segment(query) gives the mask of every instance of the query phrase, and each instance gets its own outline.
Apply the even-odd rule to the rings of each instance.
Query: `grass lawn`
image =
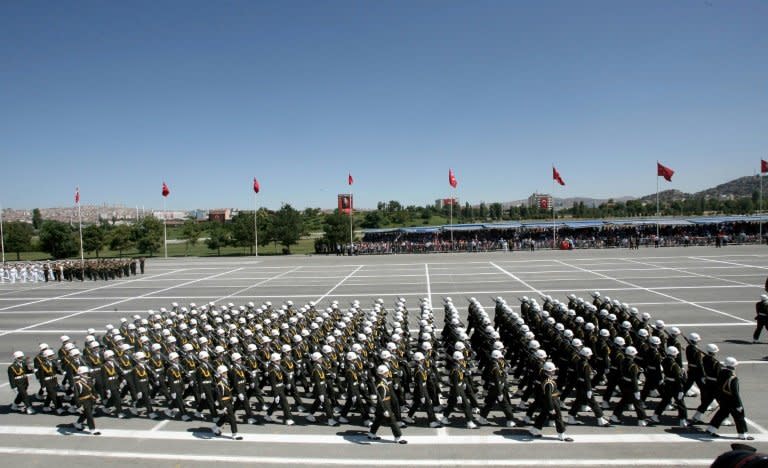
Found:
[[[188,252],[185,243],[168,245],[168,257],[174,257],[195,256],[204,257],[217,256],[217,251],[208,249],[204,242],[199,242],[194,246],[189,246]],[[299,255],[314,253],[314,239],[306,238],[301,238],[297,244],[291,247],[291,253]],[[250,255],[250,249],[246,248],[228,246],[221,249],[221,256],[245,256]],[[259,255],[281,255],[283,246],[271,244],[267,246],[259,246]],[[21,252],[21,260],[44,260],[50,258],[48,254],[39,251]],[[119,257],[119,252],[106,249],[99,253],[99,257]],[[122,252],[122,256],[126,257],[143,255],[138,253],[135,249],[130,249]],[[6,252],[6,261],[16,261],[16,253]],[[85,258],[97,258],[93,252],[87,252]],[[162,257],[163,253],[162,249],[154,254],[157,257]]]

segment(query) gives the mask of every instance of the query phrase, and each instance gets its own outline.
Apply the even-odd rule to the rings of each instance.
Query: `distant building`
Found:
[[[551,195],[545,194],[533,193],[528,199],[528,207],[533,208],[537,207],[543,209],[549,209],[552,207],[553,199]]]
[[[208,212],[208,220],[217,222],[222,223],[229,222],[232,218],[232,210],[228,208],[226,209],[213,209]]]
[[[459,198],[453,197],[455,198],[443,198],[435,200],[435,208],[439,210],[443,209],[442,208],[450,205],[452,200],[454,206],[460,206],[460,202]]]

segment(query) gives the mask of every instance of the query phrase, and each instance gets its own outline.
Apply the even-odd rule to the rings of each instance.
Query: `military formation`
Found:
[[[443,298],[444,323],[436,323],[430,302],[425,298],[411,311],[402,297],[389,309],[381,298],[365,309],[358,300],[343,308],[336,300],[323,310],[313,302],[298,307],[291,300],[281,304],[173,305],[107,326],[103,336],[90,328],[81,349],[66,335],[56,349],[43,342],[32,360],[18,350],[8,370],[11,386],[18,393],[11,409],[31,414],[37,411],[79,414],[75,428],[97,434],[94,413],[120,418],[137,417],[211,421],[215,436],[228,424],[234,440],[240,440],[238,424],[280,423],[291,426],[299,415],[310,423],[357,424],[368,428],[367,437],[377,441],[380,426],[389,426],[397,443],[406,444],[401,430],[415,424],[438,428],[452,423],[472,430],[481,425],[528,425],[531,436],[540,438],[545,427],[553,425],[561,441],[573,441],[566,434],[566,426],[584,424],[586,412],[591,412],[597,427],[631,423],[624,413],[634,411],[637,425],[669,424],[684,427],[704,421],[705,412],[718,408],[704,433],[717,438],[717,429],[731,417],[741,439],[749,440],[733,357],[720,362],[716,344],[700,347],[701,337],[694,332],[685,337],[680,330],[596,291],[590,301],[570,295],[565,303],[546,295],[540,302],[523,296],[518,313],[498,296],[492,318],[475,298],[470,298],[465,322],[451,298]],[[701,396],[699,405],[690,419],[686,397]],[[40,387],[36,395],[30,392],[29,375],[35,375]],[[410,330],[408,323],[418,323],[418,330]]]
[[[143,274],[145,267],[145,258],[128,258],[90,259],[83,262],[76,260],[48,261],[40,262],[21,262],[9,263],[0,266],[0,283],[37,283],[44,282],[113,280]]]

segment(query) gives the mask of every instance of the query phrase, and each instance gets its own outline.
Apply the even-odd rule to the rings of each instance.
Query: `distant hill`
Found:
[[[672,201],[699,197],[710,198],[739,198],[751,196],[755,191],[759,191],[760,185],[759,178],[755,176],[744,176],[719,185],[715,187],[707,189],[694,193],[687,193],[676,190],[666,190],[659,193],[659,197],[661,201]],[[654,193],[639,198],[640,201],[655,203],[656,198],[656,194]],[[764,195],[768,188],[768,184],[764,184]]]

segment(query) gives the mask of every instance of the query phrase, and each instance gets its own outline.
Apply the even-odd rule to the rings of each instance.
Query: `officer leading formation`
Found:
[[[668,423],[682,427],[703,423],[706,411],[717,409],[704,433],[717,438],[719,427],[733,419],[740,439],[750,440],[739,390],[736,359],[729,357],[721,363],[714,343],[700,349],[701,338],[696,332],[684,337],[680,330],[596,291],[590,301],[569,294],[567,304],[545,295],[541,301],[523,296],[518,314],[500,297],[496,298],[492,319],[476,298],[470,298],[465,324],[451,298],[444,298],[445,322],[438,333],[430,301],[421,298],[415,319],[420,327],[415,334],[409,328],[411,314],[404,298],[397,298],[391,310],[378,298],[368,310],[356,300],[345,310],[335,300],[324,311],[313,302],[297,308],[290,300],[277,307],[266,301],[263,305],[172,304],[170,308],[122,319],[118,328],[108,324],[102,337],[89,328],[82,350],[67,336],[62,336],[58,351],[43,342],[33,360],[17,350],[8,369],[10,385],[18,393],[10,408],[31,414],[37,411],[78,414],[74,428],[98,435],[93,415],[213,421],[211,431],[219,437],[227,424],[234,440],[240,440],[238,424],[280,423],[293,426],[297,414],[313,424],[319,419],[329,426],[353,423],[368,427],[367,438],[378,441],[380,426],[389,426],[397,443],[406,444],[401,431],[412,423],[437,428],[454,423],[474,430],[480,425],[529,425],[531,437],[542,437],[545,426],[554,426],[559,440],[573,441],[565,432],[568,425],[584,425],[584,414],[591,412],[598,427],[629,423],[624,412],[634,410],[637,426]],[[689,419],[686,397],[701,395],[693,417]],[[30,394],[29,374],[34,374],[40,386],[36,395]]]

